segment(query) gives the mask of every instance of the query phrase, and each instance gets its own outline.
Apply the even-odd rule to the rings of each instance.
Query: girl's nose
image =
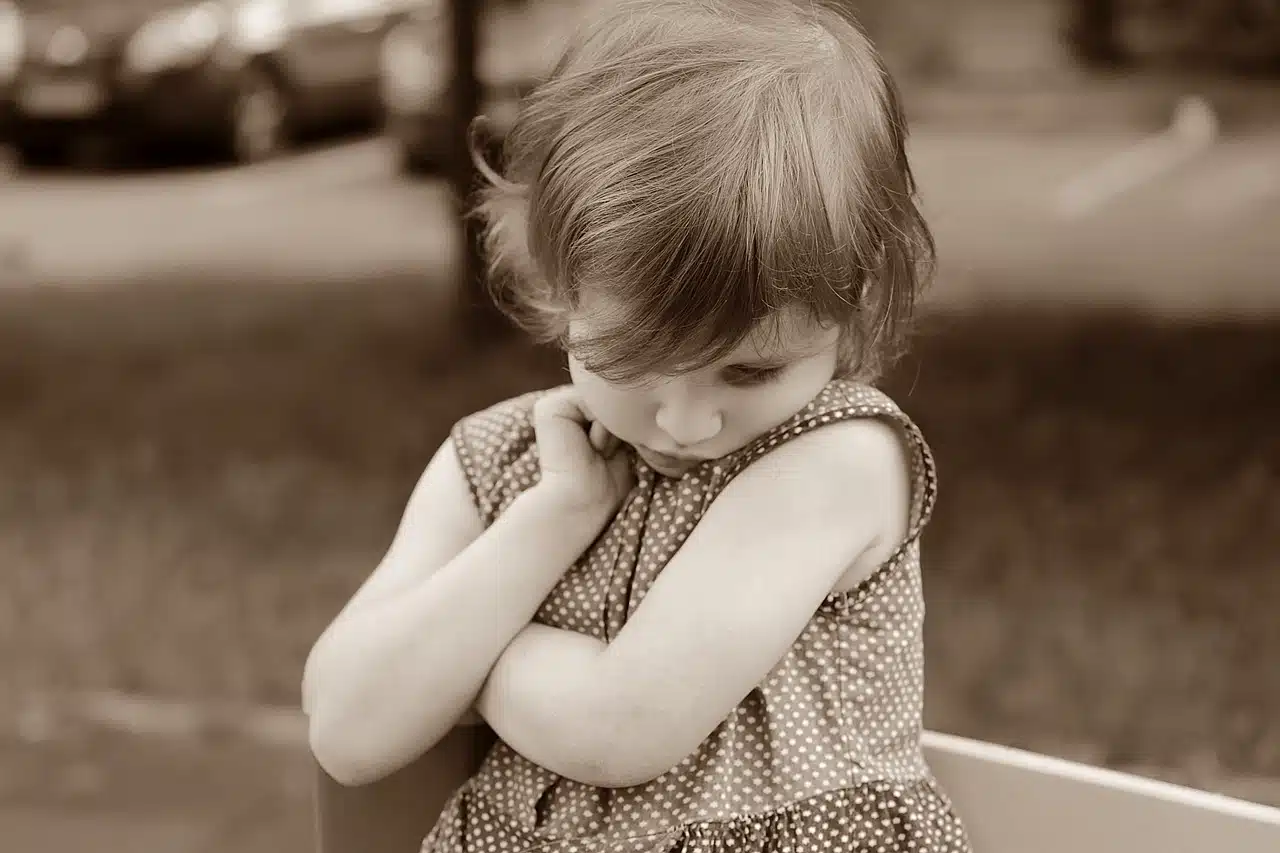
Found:
[[[656,417],[657,426],[680,448],[692,447],[715,438],[723,428],[723,416],[717,409],[700,405],[687,401],[667,402],[659,407]]]

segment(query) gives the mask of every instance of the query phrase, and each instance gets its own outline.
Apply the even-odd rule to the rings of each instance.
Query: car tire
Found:
[[[70,158],[70,147],[62,141],[46,139],[29,139],[20,137],[13,140],[12,146],[17,166],[26,169],[49,169],[66,165]]]
[[[428,151],[425,147],[421,149],[416,148],[401,140],[394,142],[397,146],[400,171],[405,174],[417,177],[434,177],[443,175],[446,171],[444,159],[440,151]]]
[[[236,163],[247,164],[261,162],[274,158],[288,146],[290,112],[288,95],[277,76],[259,65],[249,65],[241,72],[229,112],[226,143],[229,155]]]

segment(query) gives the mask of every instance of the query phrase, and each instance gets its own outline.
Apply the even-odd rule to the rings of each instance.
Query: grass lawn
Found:
[[[81,293],[32,290],[0,294],[0,647],[0,669],[13,690],[107,687],[162,695],[295,703],[300,668],[309,644],[385,548],[415,477],[456,418],[513,393],[561,381],[556,357],[515,342],[482,353],[462,347],[442,333],[440,292],[415,278],[384,278],[319,289],[210,281],[171,288],[142,284]],[[1280,469],[1274,431],[1280,420],[1280,328],[1273,324],[1159,325],[1118,317],[1020,315],[928,318],[912,355],[885,384],[929,435],[941,467],[942,499],[926,539],[929,686],[927,720],[931,727],[1109,764],[1193,767],[1219,762],[1233,771],[1280,776],[1280,676],[1272,652],[1280,646]]]

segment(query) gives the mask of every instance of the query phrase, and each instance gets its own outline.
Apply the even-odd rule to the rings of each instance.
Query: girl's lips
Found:
[[[637,446],[636,449],[640,456],[652,467],[662,473],[682,473],[689,470],[698,465],[704,460],[692,457],[684,457],[667,455],[643,446]]]

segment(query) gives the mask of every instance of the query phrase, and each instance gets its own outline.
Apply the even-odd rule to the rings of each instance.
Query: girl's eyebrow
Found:
[[[767,354],[762,354],[758,351],[752,350],[731,353],[729,357],[725,359],[725,363],[729,364],[753,366],[779,366],[807,358],[815,354],[822,347],[814,346],[803,346],[786,348]]]
[[[763,369],[786,366],[794,359],[789,356],[731,358],[727,360],[725,366],[732,367],[743,367],[755,369]]]

